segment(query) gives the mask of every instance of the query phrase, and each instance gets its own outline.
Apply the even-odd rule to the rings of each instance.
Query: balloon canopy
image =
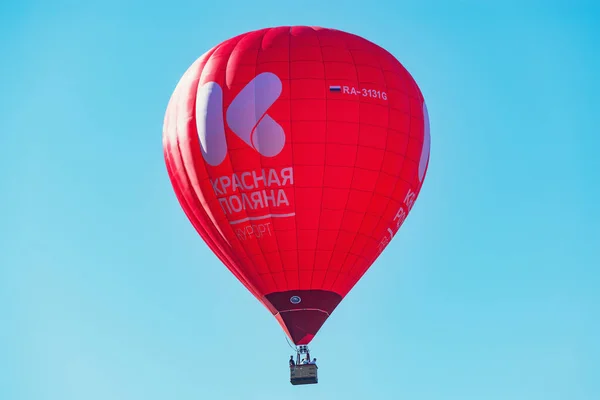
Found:
[[[272,313],[295,344],[308,344],[334,310],[386,247],[406,218],[420,192],[429,162],[430,143],[428,114],[421,91],[412,77],[397,59],[384,49],[361,37],[338,30],[301,26],[262,29],[242,34],[217,45],[195,61],[182,77],[170,100],[164,121],[163,142],[166,165],[176,195],[189,220],[213,252],[246,288]]]

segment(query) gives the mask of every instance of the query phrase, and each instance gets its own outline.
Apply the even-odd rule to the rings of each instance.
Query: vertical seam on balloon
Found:
[[[293,132],[292,112],[292,87],[291,66],[292,62],[291,55],[292,30],[292,26],[289,26],[288,35],[288,66],[289,88],[290,124],[290,128]],[[295,188],[296,182],[293,186],[294,198],[294,214],[296,214],[296,217],[294,217],[295,235],[296,239],[296,254],[297,262],[298,288],[301,286],[300,271],[299,249],[297,215],[297,201]],[[292,165],[294,165],[294,143],[292,138],[293,133],[290,136]]]
[[[388,114],[386,132],[386,147],[384,151],[384,160],[386,155],[387,150],[387,146],[389,138],[390,120],[391,109],[389,100],[389,98],[387,102]],[[368,262],[369,260],[363,256],[364,252],[364,248],[360,251],[361,255],[354,264],[350,267],[346,273],[351,282],[351,273],[355,268],[358,262],[361,258]],[[374,56],[377,57],[377,61],[383,77],[384,81],[385,90],[387,93],[387,83],[385,79],[385,75],[379,59],[379,55],[375,54]],[[377,188],[375,188],[371,193],[371,197],[368,204],[367,209],[371,207],[375,193]],[[386,210],[382,210],[382,211],[377,218],[377,222],[375,226],[380,223]],[[384,162],[382,161],[378,173],[379,177],[382,173]],[[366,264],[365,272],[372,265],[375,259],[370,263]],[[363,217],[363,219],[359,228],[359,231],[361,231],[366,218]],[[395,186],[399,180],[399,176],[396,176]],[[353,246],[358,235],[356,235],[351,246]],[[388,196],[388,205],[391,199]],[[352,286],[358,282],[357,279]],[[375,237],[375,242],[377,240]]]
[[[405,67],[405,74],[416,92],[417,96],[413,99],[420,103],[420,107],[417,109],[417,113],[421,113],[423,116],[423,136],[420,142],[421,146],[421,151],[418,156],[417,160],[409,159],[416,162],[417,166],[417,174],[418,176],[419,165],[421,161],[422,154],[422,150],[425,145],[425,114],[423,108],[423,106],[425,103],[424,97],[416,81],[409,71]],[[417,197],[421,190],[422,185],[425,179],[425,174],[427,170],[427,166],[429,162],[429,153],[428,155],[428,159],[423,178],[418,180],[418,184],[419,188],[413,188]],[[410,122],[412,119],[412,105],[409,99],[409,127],[410,129]],[[409,129],[409,143],[411,138],[411,133]],[[412,182],[411,187],[412,189]],[[416,197],[415,202],[416,204]]]
[[[176,124],[176,136],[179,153],[181,160],[181,164],[184,170],[184,175],[188,184],[190,194],[193,194],[192,198],[201,205],[203,204],[200,202],[196,192],[194,189],[189,176],[188,168],[182,156],[181,145],[179,131],[179,126],[180,125]],[[198,72],[198,85],[200,81],[200,76],[204,67],[203,65]],[[187,88],[191,93],[192,91],[193,83],[195,79],[190,79],[190,83],[192,87]],[[205,218],[199,218],[194,211],[194,218],[199,222]],[[207,214],[208,219],[218,233],[218,231],[213,221],[209,219]],[[179,105],[177,102],[177,112],[177,116],[179,113]],[[196,99],[194,97],[194,102],[193,109],[195,109],[195,103]],[[220,237],[225,241],[227,241],[227,238]],[[212,55],[207,58],[210,59]],[[197,92],[197,85],[195,90]],[[208,171],[206,171],[208,176]],[[219,235],[216,236],[219,237]]]
[[[280,272],[285,282],[285,286],[284,291],[289,288],[289,285],[285,271],[285,267],[283,259],[280,248],[280,239],[277,233],[273,223],[273,232],[275,238],[275,242],[277,246],[275,252],[279,257],[281,268]],[[289,139],[290,143],[291,148],[291,112],[290,117],[289,126],[290,132],[286,132],[286,143]],[[261,40],[261,49],[262,49],[265,36],[266,36],[267,31]],[[291,85],[291,81],[289,75],[288,76],[287,83],[289,88]],[[275,286],[278,291],[279,289],[279,284],[275,281]],[[291,97],[288,101],[291,110]],[[256,67],[258,67],[258,53],[257,56],[257,60]],[[293,161],[292,163],[292,176],[293,174]],[[293,154],[293,149],[290,148],[291,153]],[[271,222],[274,222],[273,218],[271,217]],[[268,31],[270,31],[274,28],[269,28]],[[270,206],[269,207],[269,211],[271,211]],[[289,59],[288,62],[289,65]]]
[[[279,249],[279,238],[274,229],[275,226],[273,217],[270,217],[271,223],[273,227],[275,242],[277,245],[275,252],[279,257],[281,265],[281,272],[276,272],[281,274],[285,282],[285,286],[284,291],[288,286],[288,282],[285,273],[283,258]],[[260,47],[257,56],[255,66],[255,76],[258,68],[258,58],[260,50],[262,50],[264,39],[266,35],[272,28],[265,31],[261,39]],[[265,262],[270,271],[273,282],[274,280],[275,291],[281,290],[279,283],[274,279],[273,272],[269,267],[269,263],[267,261],[265,256]],[[263,169],[262,160],[263,155],[259,155],[259,162],[261,166],[261,170]],[[267,202],[269,209],[269,213],[272,214],[271,206]],[[288,87],[289,85],[289,79],[288,81]],[[280,77],[277,78],[281,79]],[[262,246],[261,249],[262,252]]]
[[[244,36],[240,35],[237,39],[237,41],[233,48],[229,54],[227,59],[227,63],[225,67],[225,82],[227,79],[227,66],[232,54],[236,47]],[[244,251],[244,252],[249,261],[250,258],[246,249],[240,241],[232,227],[229,224],[228,227]],[[211,181],[213,177],[207,164],[206,160],[202,156],[202,161],[208,176]],[[226,157],[224,162],[228,162],[230,171],[232,171],[232,166],[231,162],[230,157]],[[230,219],[221,208],[221,211],[225,217],[225,218],[229,223]],[[203,69],[200,74],[198,81],[198,86],[202,77]],[[197,96],[194,99],[194,111],[196,106]],[[229,143],[227,143],[228,149],[230,148]],[[215,198],[218,200],[216,193],[215,194]],[[222,108],[221,110],[222,114],[224,112]],[[194,112],[194,119],[196,116]],[[225,136],[227,141],[227,134],[226,136]],[[210,59],[206,62],[210,61]],[[197,135],[197,128],[196,133]],[[226,155],[229,156],[229,154]]]
[[[393,195],[395,192],[399,182],[405,182],[410,184],[410,182],[405,181],[402,177],[402,169],[401,169],[395,181],[391,196],[388,196],[388,206],[391,202],[393,205]],[[371,259],[371,266],[381,253],[374,255]],[[363,271],[357,277],[357,282],[365,274],[368,268]],[[409,114],[409,124],[408,135],[410,138],[410,123],[411,125],[410,116],[410,112]],[[400,198],[398,207],[403,207],[403,200]],[[404,163],[406,159],[406,152],[403,156],[402,167],[404,167]],[[393,237],[390,237],[390,243],[393,239]],[[401,92],[407,96],[409,94]],[[388,120],[388,126],[389,124],[389,118]],[[381,222],[382,215],[380,219]],[[385,79],[385,73],[384,76]],[[386,83],[387,86],[387,80]],[[391,107],[390,110],[391,112]],[[408,210],[407,213],[408,215]]]
[[[187,181],[189,187],[189,180],[185,173],[181,174],[177,172],[177,167],[172,165],[174,163],[173,144],[173,138],[175,141],[175,146],[180,150],[177,132],[177,124],[174,123],[175,134],[174,137],[171,133],[170,125],[173,113],[177,116],[178,112],[178,97],[182,88],[180,86],[176,88],[171,101],[167,108],[167,114],[165,120],[165,133],[164,154],[167,171],[174,189],[177,198],[185,214],[191,222],[195,229],[200,230],[205,230],[201,225],[200,220],[193,211],[180,183],[177,179],[173,179],[174,174]],[[223,252],[207,232],[204,239],[210,241],[216,249],[210,249],[218,253],[217,256],[223,263]],[[199,232],[201,236],[203,234]]]
[[[412,118],[413,118],[411,97],[408,91],[408,87],[413,79],[406,68],[404,68],[403,78],[407,87],[407,95],[409,98],[408,106],[409,106],[408,132],[408,139],[407,148],[400,173],[400,177],[403,176],[403,172],[406,167],[407,163],[408,155],[408,147],[411,141],[412,125]],[[414,187],[414,182],[406,181],[409,186],[409,191],[412,190],[417,191]],[[412,205],[410,210],[406,204],[406,218],[402,221],[402,225],[403,225],[409,214],[412,209]],[[404,206],[404,199],[400,199],[401,206]],[[417,173],[418,171],[418,165],[419,161],[417,161]],[[409,159],[410,161],[414,160]]]
[[[309,288],[312,289],[313,285],[314,275],[316,264],[318,242],[321,231],[320,227],[321,217],[323,213],[323,201],[325,181],[326,161],[326,157],[324,157],[323,170],[321,188],[321,199],[319,209],[319,215],[317,225],[317,237],[315,241],[313,263],[312,267],[310,284]],[[327,78],[326,73],[325,63],[322,45],[320,41],[319,35],[317,30],[312,27],[318,42],[321,55],[322,59],[323,73],[323,83],[326,87]],[[325,156],[327,151],[328,121],[328,97],[326,93],[325,98]]]
[[[279,291],[279,283],[275,280],[273,271],[270,264],[265,256],[264,250],[260,240],[257,237],[256,239],[263,258],[267,267],[270,276],[273,282],[275,291]],[[254,76],[258,75],[257,74],[258,66],[258,59],[264,38],[266,34],[270,29],[265,29],[260,39],[260,45],[256,55]],[[260,153],[258,156],[261,171],[264,171],[264,166],[262,162],[263,157]],[[269,210],[269,214],[273,215],[271,206],[267,201],[267,203]],[[269,216],[269,218],[273,227],[273,218]],[[278,246],[279,243],[277,239],[277,235],[275,235],[275,239]],[[256,99],[256,91],[258,87],[254,86],[255,94]],[[255,129],[259,122],[258,121],[254,128]],[[283,261],[282,263],[282,273],[283,271]],[[256,102],[254,102],[255,108],[256,106]],[[286,287],[287,285],[287,278],[286,280]],[[264,114],[262,118],[260,119],[264,118]],[[279,251],[276,252],[279,253]],[[281,254],[280,257],[281,260]]]
[[[412,126],[413,110],[412,103],[409,99],[409,123],[408,136],[407,153],[408,151],[408,146],[411,140]],[[414,181],[408,183],[411,190],[415,191],[415,195],[418,195],[418,192],[414,186]],[[400,172],[401,177],[406,166],[408,157],[405,157],[402,168]],[[409,209],[407,204],[406,209],[406,216],[405,220],[407,219],[409,214],[412,209],[412,205],[410,209]],[[417,175],[418,173],[419,159],[416,163],[417,165]],[[407,72],[408,76],[412,81],[412,77],[408,74],[408,70]],[[413,202],[413,205],[416,200],[416,196]],[[423,140],[424,142],[424,137]],[[414,160],[409,160],[412,161]]]
[[[273,282],[274,286],[278,286],[273,277],[273,271],[269,268],[269,264],[267,263],[259,240],[254,236],[251,240],[255,240],[257,245],[260,250],[260,254],[265,261],[265,264],[267,267],[268,274]],[[267,285],[264,274],[259,273],[254,261],[251,257],[247,257],[256,275],[260,276],[260,280],[265,284],[265,290]],[[236,44],[231,52],[230,56],[227,60],[227,64],[225,68],[225,73],[226,75],[225,80],[227,84],[227,70],[229,67],[229,63],[231,59],[231,55],[235,51],[242,40],[240,39]],[[227,159],[229,164],[229,170],[231,171],[232,177],[235,172],[233,169],[233,163],[230,156],[229,155],[229,150]],[[241,239],[236,235],[238,242],[246,251],[246,247],[242,243]],[[242,205],[242,209],[245,216],[249,219],[248,211],[243,208],[243,202]],[[262,167],[260,155],[258,155],[260,169],[262,172]],[[231,147],[229,142],[226,147],[230,149]],[[231,219],[228,216],[227,220],[231,223]],[[256,77],[256,63],[254,72]],[[242,39],[246,37],[247,34],[242,36]],[[256,99],[256,91],[254,96]],[[251,34],[255,32],[249,32]],[[256,107],[256,102],[254,104]],[[245,241],[244,243],[249,243]],[[226,121],[226,118],[223,120]]]
[[[331,286],[332,290],[335,286],[338,280],[342,273],[343,267],[348,258],[351,253],[351,250],[357,238],[361,231],[362,225],[364,222],[366,214],[367,216],[366,210],[363,214],[362,219],[357,231],[355,233],[348,251],[341,264],[340,270]],[[358,153],[358,147],[360,147],[360,124],[359,126],[359,142],[357,145],[357,155]],[[369,201],[369,205],[373,198],[374,190],[371,193],[371,198]],[[381,174],[383,164],[383,160],[381,166],[380,164],[379,174]],[[389,106],[388,108],[388,127],[389,125]],[[354,175],[351,184],[351,188],[354,180]],[[357,255],[357,259],[360,259],[360,256]],[[350,53],[354,61],[351,51]],[[355,69],[357,66],[355,62]],[[357,72],[357,79],[358,77],[358,70]],[[367,210],[369,208],[367,205]],[[349,270],[353,269],[351,267]],[[345,273],[348,275],[348,272]]]
[[[275,251],[279,257],[281,266],[281,274],[285,282],[285,286],[284,291],[290,287],[288,283],[287,278],[285,271],[285,267],[280,248],[279,243],[280,245],[280,239],[277,234],[274,230],[275,241],[277,245],[277,249]],[[290,144],[291,142],[291,132],[287,132],[286,143],[289,135]],[[264,38],[267,32],[263,36],[261,40],[261,49],[262,49]],[[290,80],[288,75],[287,83],[289,88],[291,85]],[[276,281],[275,286],[278,291],[279,289],[279,285]],[[289,126],[291,131],[291,115],[290,120]],[[257,60],[256,67],[258,67],[258,53],[257,56]],[[271,223],[275,222],[271,216]],[[269,211],[271,214],[270,204],[269,206]],[[291,100],[287,101],[291,104]],[[273,29],[274,28],[270,28],[269,31]],[[292,170],[293,168],[293,161],[292,163]],[[274,223],[272,228],[274,229]],[[293,169],[292,172],[293,175]]]
[[[175,140],[177,147],[182,169],[182,174],[188,184],[188,191],[192,201],[196,202],[199,201],[191,184],[185,163],[182,156],[181,152],[179,132],[179,124],[177,123],[179,114],[179,101],[175,101],[175,112],[176,118],[174,126],[175,126]],[[259,292],[254,285],[250,283],[247,279],[245,279],[237,269],[234,262],[231,266],[225,265],[232,273],[239,275],[243,279],[240,279],[241,283],[253,293],[259,299]],[[199,218],[194,209],[195,208],[190,207],[191,212],[193,217],[192,224],[196,223],[196,225],[202,226],[201,222],[204,218]],[[182,88],[180,86],[178,93],[180,97]],[[199,73],[204,67],[205,63],[202,67],[199,67]],[[219,248],[223,245],[218,245],[216,249],[223,251]],[[190,205],[186,199],[185,205],[190,206]],[[193,84],[194,79],[190,79],[191,84]],[[177,189],[181,190],[178,184]],[[214,235],[218,238],[219,238],[219,235]],[[188,92],[190,89],[188,86]],[[183,198],[186,198],[184,194]],[[208,236],[210,239],[210,233]]]
[[[273,273],[268,262],[266,261],[260,240],[254,236],[251,240],[255,240],[256,243],[264,260],[269,276],[273,282],[273,286],[277,287],[277,284],[273,277]],[[252,258],[248,257],[249,261],[253,268],[255,273],[259,276],[266,288],[267,284],[264,274],[259,273],[256,264]],[[231,56],[246,35],[243,35],[233,48],[227,60],[225,75],[225,81],[227,81],[227,71],[231,57]],[[232,176],[234,172],[232,160],[228,150],[228,157],[226,157]],[[234,230],[234,235],[248,256],[247,247],[242,243],[241,239],[236,235]],[[250,218],[247,211],[244,207],[242,202],[242,211],[246,218]],[[263,171],[262,160],[262,155],[258,154],[259,160],[260,170]],[[226,216],[227,220],[231,222],[230,216]],[[228,142],[228,149],[232,148]],[[256,75],[256,62],[255,64],[255,77]],[[270,205],[269,207],[269,213],[271,213]],[[263,38],[266,31],[266,29],[263,33]],[[255,93],[255,99],[256,97],[256,91]],[[254,104],[256,107],[256,102]],[[226,121],[225,117],[224,121]]]
[[[388,197],[388,206],[393,200],[392,196],[395,192],[399,182],[407,182],[410,186],[410,182],[406,181],[407,180],[402,179],[402,168],[397,177],[392,191],[392,195]],[[372,265],[381,253],[379,253],[374,255],[371,259],[370,265]],[[360,279],[366,272],[368,268],[363,271],[356,277],[357,283]],[[408,133],[410,139],[411,120],[409,111],[409,122]],[[406,152],[403,156],[402,167],[404,167],[404,163],[406,159]],[[400,203],[398,207],[403,207],[403,199],[400,199],[399,202]],[[408,93],[400,92],[407,96],[408,96]],[[393,237],[390,237],[390,243],[393,239]],[[408,217],[408,210],[406,210],[407,214]],[[382,216],[381,214],[380,221],[381,221]],[[388,120],[388,126],[389,124],[389,118]],[[404,221],[400,224],[402,225]],[[397,229],[399,230],[401,226]],[[392,220],[390,223],[394,221]],[[397,234],[397,230],[395,235]],[[386,85],[387,87],[387,80]]]
[[[203,156],[202,158],[202,162],[205,168],[206,174],[210,180],[211,178],[212,180],[212,175],[209,168],[208,164],[204,158]],[[194,120],[196,120],[195,110],[196,106],[197,96],[194,97],[194,102],[193,106],[194,112],[193,117],[194,115]],[[200,82],[202,78],[202,74],[204,73],[204,68],[201,69],[198,79],[198,87],[200,84]],[[243,35],[240,35],[237,39],[236,46],[235,44],[234,49],[241,40],[243,37]],[[244,250],[247,257],[249,255],[248,254],[245,250],[246,250],[241,243],[240,244]],[[237,237],[234,232],[230,225],[229,226],[233,234],[233,236]],[[224,215],[226,220],[229,221],[229,218],[223,212],[223,216]],[[227,69],[227,65],[226,63],[225,74],[225,81],[226,79]],[[229,54],[227,61],[228,62],[231,56],[232,50]],[[198,135],[197,128],[195,125],[194,129],[196,130],[195,134]],[[209,62],[213,55],[211,55],[207,61],[207,63]],[[230,160],[226,160],[229,161],[230,169],[231,170],[232,168]],[[218,198],[215,192],[215,198],[218,202]],[[219,47],[219,48],[223,46],[223,44],[222,43]],[[225,137],[227,141],[227,134]],[[234,40],[236,38],[234,38],[230,40]],[[223,112],[223,109],[221,109],[221,112]],[[197,93],[197,89],[196,87],[196,91]],[[239,239],[238,237],[238,241],[239,243]],[[229,150],[229,145],[228,148]],[[228,158],[227,156],[226,159]],[[222,208],[221,211],[222,213]]]
[[[178,153],[181,160],[181,165],[183,169],[184,175],[188,184],[190,194],[192,194],[195,196],[191,196],[201,205],[202,204],[199,200],[195,190],[193,188],[187,167],[182,155],[181,144],[179,132],[179,124],[177,123],[178,118],[175,123],[175,136],[178,149]],[[194,90],[192,89],[195,79],[193,76],[190,78],[188,78],[187,86],[182,89],[178,92],[178,96],[181,95],[180,91],[183,90],[187,90],[188,92],[197,91],[197,86]],[[201,66],[199,66],[197,72],[199,76],[201,72],[205,65],[208,60]],[[179,108],[179,102],[176,102],[176,115],[178,116],[180,111]],[[205,218],[199,218],[195,212],[194,216],[197,221],[203,220]],[[215,223],[207,216],[208,219],[214,227]],[[216,49],[206,58],[210,60],[210,58]],[[189,72],[192,76],[196,72]],[[222,239],[227,240],[220,235]],[[195,97],[194,99],[194,106],[195,104]],[[188,77],[187,73],[185,76]]]
[[[235,228],[232,227],[233,234],[240,245],[243,249],[248,259],[248,262],[252,267],[254,273],[259,276],[262,283],[266,286],[263,275],[259,274],[252,258],[249,254],[246,245],[247,242],[242,243],[241,239],[235,232]],[[229,67],[233,54],[240,44],[246,35],[242,34],[227,57],[227,61],[225,65],[224,85],[227,91],[229,90],[228,79],[228,73]],[[227,155],[224,161],[227,165],[231,176],[234,174],[233,163],[231,159],[230,148],[231,150],[231,142],[227,138],[231,136],[227,134],[226,114],[223,119],[226,128],[225,129],[225,134],[227,146]],[[242,202],[242,209],[239,211],[244,214],[247,219],[248,215],[243,206]],[[230,215],[224,214],[227,221],[231,222]],[[220,111],[225,114],[226,113],[224,108]],[[225,106],[224,101],[222,106]],[[229,224],[230,228],[231,224]]]
[[[350,186],[346,200],[342,209],[343,213],[341,222],[336,237],[331,255],[328,263],[330,263],[336,250],[342,226],[347,209],[347,205],[349,201],[351,195],[352,189],[352,182]],[[353,165],[352,170],[352,174],[351,183],[354,179],[354,177],[358,155],[360,136],[361,131],[360,128],[360,98],[358,101],[358,141],[356,147],[356,151]],[[353,66],[355,70],[357,85],[359,81],[358,71],[356,67],[356,63],[353,56],[351,51],[348,47],[348,44],[345,37],[340,40],[342,40],[353,61]],[[329,290],[333,290],[334,283],[336,282],[342,269],[343,264],[342,264],[332,284],[328,286]],[[325,275],[324,282],[325,287],[325,281],[329,272],[329,268]]]
[[[255,275],[260,279],[263,289],[266,284],[263,275],[259,274],[252,259],[249,255],[248,250],[237,235],[231,225],[232,224],[227,224],[227,228],[231,230],[232,235],[239,244],[247,258],[247,262],[253,266]],[[244,35],[240,35],[237,39],[237,41],[228,56],[226,65],[225,66],[225,84],[227,79],[227,67],[232,54],[235,49],[244,37]],[[229,171],[233,172],[233,168],[229,151],[224,161],[229,164]],[[213,176],[208,167],[206,161],[203,156],[202,161],[210,180]],[[231,222],[230,216],[226,215],[222,209],[220,211],[225,218],[226,221]],[[203,69],[199,77],[198,83],[199,85],[202,78]],[[194,111],[195,107],[196,97],[194,97]],[[230,146],[230,143],[226,142],[229,150]],[[220,112],[224,113],[223,107]],[[218,198],[215,192],[215,198]],[[227,133],[226,135],[226,141],[227,139]],[[194,118],[196,117],[194,113]],[[208,61],[210,61],[210,57]]]

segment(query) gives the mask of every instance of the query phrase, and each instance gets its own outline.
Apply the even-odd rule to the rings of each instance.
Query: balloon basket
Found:
[[[290,367],[290,381],[292,385],[297,385],[314,384],[318,383],[318,369],[315,360],[311,361],[309,348],[305,345],[297,346],[296,353],[297,351],[296,364],[291,366]],[[306,355],[303,357],[300,355]],[[302,361],[301,358],[305,358]]]

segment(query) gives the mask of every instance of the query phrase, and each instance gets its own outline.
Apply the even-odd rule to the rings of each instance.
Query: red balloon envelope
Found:
[[[242,34],[219,44],[203,55],[187,70],[174,91],[165,116],[163,143],[167,169],[181,206],[203,239],[225,265],[272,313],[295,344],[308,344],[329,316],[387,245],[404,221],[420,191],[429,161],[430,141],[428,115],[420,89],[405,68],[386,50],[356,35],[332,29],[298,26],[269,28]]]

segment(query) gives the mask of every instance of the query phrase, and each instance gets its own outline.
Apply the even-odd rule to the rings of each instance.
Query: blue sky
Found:
[[[8,400],[320,399],[503,400],[591,400],[600,398],[600,238],[598,132],[600,49],[600,7],[592,1],[414,2],[390,1],[145,1],[7,1],[0,4],[0,190],[3,198],[0,219],[0,398]],[[319,385],[291,387],[286,363],[291,351],[275,319],[218,262],[187,221],[172,192],[162,157],[162,121],[169,97],[180,76],[195,59],[212,46],[243,31],[286,24],[320,25],[354,32],[387,48],[410,70],[424,92],[431,120],[432,149],[428,175],[417,203],[394,241],[329,319],[311,346],[320,363]]]

